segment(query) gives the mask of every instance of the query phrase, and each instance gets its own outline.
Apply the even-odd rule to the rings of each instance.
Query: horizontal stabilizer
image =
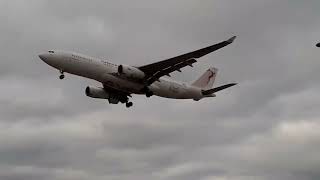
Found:
[[[202,94],[205,96],[213,94],[217,92],[231,87],[237,85],[236,83],[231,83],[233,84],[229,84],[225,85],[215,88],[208,90],[202,91]]]
[[[234,41],[237,37],[238,36],[233,36],[233,37],[227,40],[226,42],[230,43],[230,44],[234,42]]]

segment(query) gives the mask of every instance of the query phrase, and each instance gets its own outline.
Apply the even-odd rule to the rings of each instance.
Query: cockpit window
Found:
[[[54,53],[54,51],[47,51],[50,53]]]

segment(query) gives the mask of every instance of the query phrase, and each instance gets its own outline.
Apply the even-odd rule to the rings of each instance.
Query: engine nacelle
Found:
[[[137,68],[131,66],[123,65],[119,65],[118,68],[118,73],[122,76],[129,79],[136,79],[141,80],[145,77],[145,73],[140,70]]]
[[[88,97],[100,99],[106,99],[108,100],[110,104],[118,104],[119,102],[124,103],[128,102],[128,98],[127,96],[114,93],[109,92],[102,88],[94,87],[90,87],[88,86],[85,91],[85,92]]]
[[[100,99],[109,99],[110,97],[110,93],[106,92],[103,88],[91,87],[88,86],[85,91],[85,92],[88,97]]]

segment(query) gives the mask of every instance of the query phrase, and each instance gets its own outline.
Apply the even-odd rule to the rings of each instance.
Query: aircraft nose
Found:
[[[40,54],[39,57],[41,60],[46,61],[47,61],[48,57],[48,55],[46,54]]]

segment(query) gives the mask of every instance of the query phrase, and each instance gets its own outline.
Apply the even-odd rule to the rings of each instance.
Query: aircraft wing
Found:
[[[149,85],[156,81],[158,81],[160,77],[165,76],[165,75],[170,76],[170,73],[177,71],[181,72],[181,70],[180,69],[186,66],[191,66],[192,68],[192,64],[196,63],[198,61],[196,59],[206,55],[222,48],[232,43],[236,38],[236,36],[233,37],[227,40],[211,46],[204,48],[185,54],[172,58],[162,61],[147,65],[139,67],[138,68],[146,74],[146,83]]]

